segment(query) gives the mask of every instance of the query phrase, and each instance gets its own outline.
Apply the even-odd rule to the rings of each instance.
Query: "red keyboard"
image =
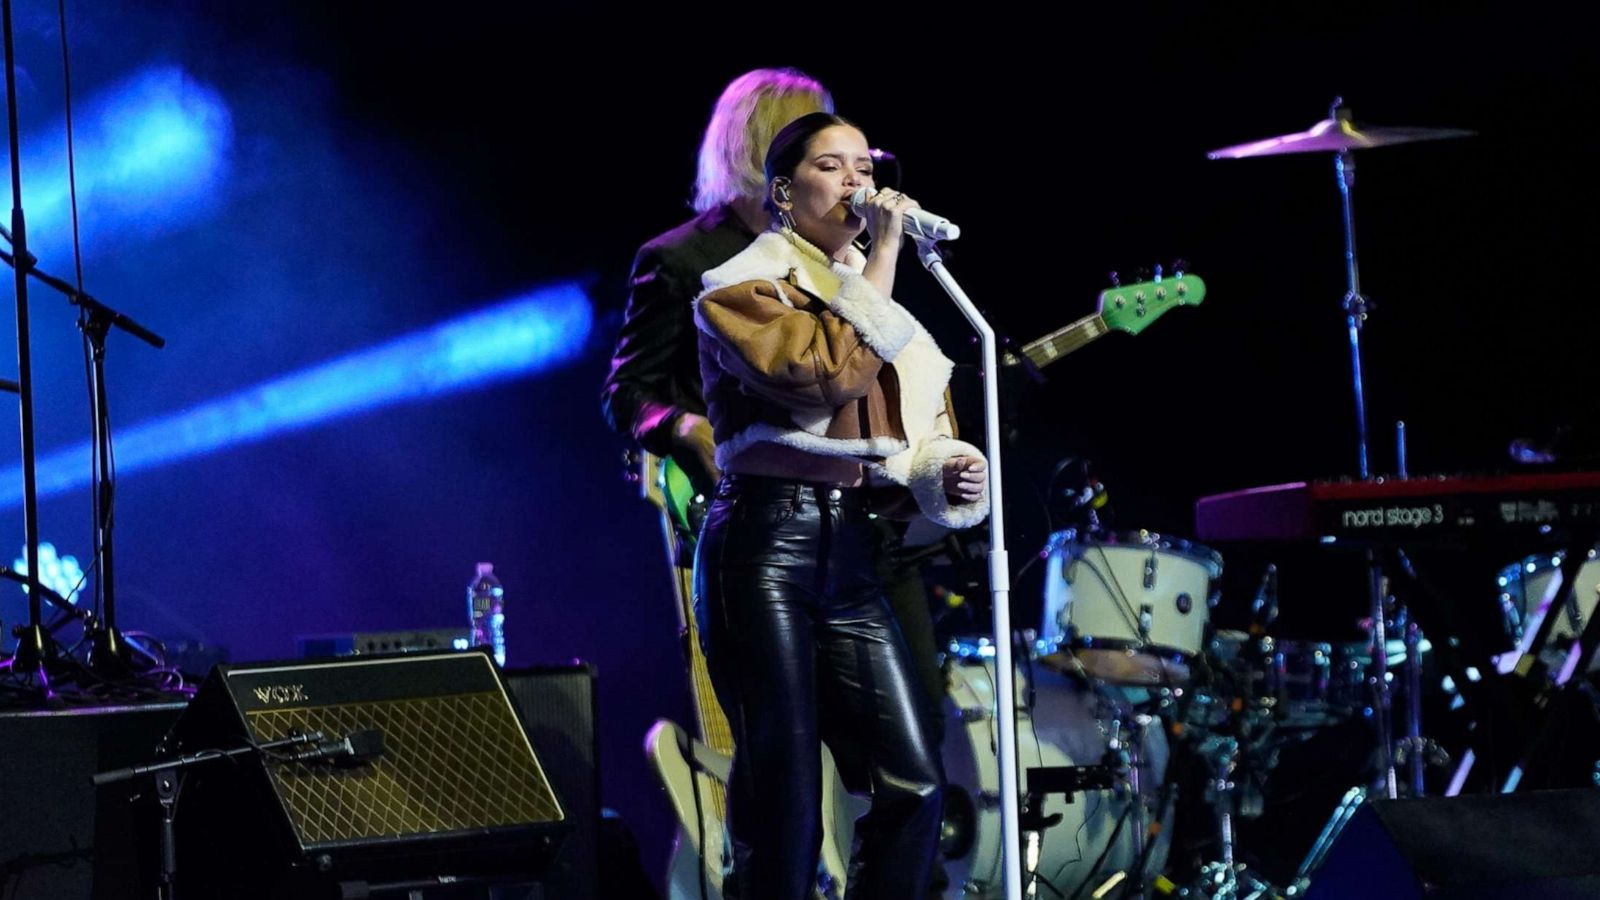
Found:
[[[1200,498],[1196,505],[1196,535],[1203,541],[1277,540],[1362,540],[1381,543],[1505,532],[1547,534],[1600,526],[1600,472],[1567,472],[1458,477],[1426,477],[1361,481],[1303,482],[1258,487]]]

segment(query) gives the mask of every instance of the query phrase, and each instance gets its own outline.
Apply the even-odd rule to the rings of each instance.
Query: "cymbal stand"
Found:
[[[1197,749],[1210,768],[1211,777],[1206,786],[1205,797],[1207,804],[1215,810],[1220,853],[1219,859],[1202,867],[1202,879],[1206,896],[1226,900],[1232,900],[1236,895],[1238,887],[1234,850],[1235,831],[1233,821],[1236,787],[1233,777],[1238,758],[1240,746],[1238,740],[1232,736],[1212,735],[1207,736]]]
[[[1334,164],[1341,204],[1347,289],[1343,299],[1350,354],[1357,429],[1358,475],[1362,481],[1371,478],[1367,408],[1362,359],[1361,336],[1372,306],[1361,290],[1352,198],[1356,173],[1354,156],[1349,149],[1335,152]],[[1380,744],[1381,774],[1386,795],[1392,799],[1398,795],[1391,717],[1391,695],[1386,651],[1387,637],[1384,625],[1386,609],[1385,577],[1377,554],[1369,549],[1367,553],[1368,582],[1373,648],[1369,677]],[[1352,113],[1343,103],[1343,97],[1336,97],[1330,109],[1329,118],[1344,122],[1352,121]]]
[[[1370,616],[1370,659],[1367,678],[1379,746],[1379,786],[1385,797],[1393,799],[1398,798],[1398,785],[1392,715],[1392,694],[1387,655],[1388,644],[1386,623],[1387,613],[1388,582],[1378,552],[1369,548],[1366,552],[1369,595],[1371,599]]]
[[[1347,291],[1343,300],[1350,349],[1358,442],[1358,475],[1363,480],[1370,478],[1368,423],[1360,338],[1372,305],[1360,290],[1359,267],[1356,246],[1352,195],[1355,182],[1355,162],[1353,154],[1347,149],[1335,153],[1335,169],[1341,200],[1347,282]],[[1330,109],[1330,118],[1349,122],[1351,113],[1341,98],[1336,98]]]
[[[1403,603],[1396,606],[1395,626],[1404,636],[1405,658],[1402,669],[1405,685],[1406,735],[1399,740],[1395,762],[1405,767],[1411,797],[1422,797],[1425,792],[1425,770],[1428,765],[1447,765],[1450,757],[1438,743],[1422,734],[1421,725],[1422,680],[1421,645],[1423,637],[1419,624],[1411,616],[1407,607]],[[1408,568],[1409,562],[1402,553],[1400,566]]]

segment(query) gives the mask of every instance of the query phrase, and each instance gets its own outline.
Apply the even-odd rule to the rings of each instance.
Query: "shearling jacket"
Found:
[[[956,439],[946,390],[953,366],[925,330],[903,307],[882,295],[861,273],[865,259],[852,249],[848,262],[835,262],[790,230],[763,233],[745,250],[702,276],[705,292],[694,302],[704,394],[717,445],[716,462],[724,471],[751,446],[765,441],[820,456],[848,459],[863,464],[870,484],[907,487],[921,513],[941,525],[959,529],[980,523],[988,513],[988,494],[969,504],[952,499],[943,489],[943,466],[950,457],[983,455],[975,446]]]

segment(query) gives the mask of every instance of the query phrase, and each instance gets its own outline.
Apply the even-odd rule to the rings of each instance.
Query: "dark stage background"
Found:
[[[598,321],[577,355],[540,373],[372,409],[124,474],[116,509],[123,627],[223,647],[237,660],[292,656],[297,634],[456,625],[474,562],[492,560],[506,585],[513,664],[583,659],[598,665],[605,800],[638,831],[652,873],[664,863],[671,823],[639,750],[655,717],[688,718],[657,520],[622,478],[622,441],[604,427],[597,400],[635,246],[685,218],[695,150],[712,101],[729,78],[758,65],[798,65],[832,87],[840,110],[905,162],[905,190],[964,227],[949,266],[1006,331],[1028,340],[1089,312],[1107,273],[1183,257],[1211,288],[1203,308],[1174,312],[1136,340],[1114,335],[1047,371],[1048,384],[1014,392],[1024,439],[1009,468],[1016,566],[1046,537],[1036,483],[1059,456],[1088,456],[1112,491],[1119,526],[1188,534],[1196,496],[1249,485],[1354,473],[1355,457],[1337,190],[1328,156],[1208,162],[1204,150],[1310,127],[1339,93],[1366,123],[1473,128],[1481,137],[1361,153],[1356,201],[1364,287],[1377,306],[1365,338],[1376,470],[1393,469],[1393,420],[1409,422],[1414,473],[1502,467],[1509,438],[1592,416],[1592,351],[1600,320],[1588,273],[1594,239],[1595,57],[1576,22],[1505,14],[1288,20],[1169,11],[1116,19],[963,6],[925,33],[908,7],[783,7],[780,14],[587,10],[170,2],[72,5],[73,87],[81,103],[153,64],[178,70],[219,97],[228,111],[216,177],[176,215],[158,199],[116,218],[110,189],[83,198],[88,287],[170,339],[160,353],[114,334],[109,369],[112,415],[125,428],[451,319],[536,287],[577,278],[589,288]],[[87,439],[89,420],[72,312],[39,288],[32,300],[41,454]],[[18,0],[23,131],[48,137],[61,120],[59,42],[53,3]],[[963,324],[908,257],[901,292],[959,363],[974,360]],[[82,486],[50,495],[40,507],[44,537],[89,565],[89,497]],[[1285,587],[1286,617],[1331,640],[1348,638],[1360,608],[1303,610]],[[14,555],[23,539],[15,501],[0,516],[0,551]],[[57,215],[44,265],[71,272]],[[0,612],[10,625],[23,613],[20,595],[8,588]],[[17,420],[6,416],[0,437],[16,462]],[[1035,600],[1021,581],[1018,615],[1030,625]]]

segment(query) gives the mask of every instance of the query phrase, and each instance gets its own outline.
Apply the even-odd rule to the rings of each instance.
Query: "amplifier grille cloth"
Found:
[[[543,771],[529,751],[525,734],[503,695],[493,692],[248,712],[248,724],[259,741],[277,740],[292,732],[320,731],[331,737],[375,727],[384,734],[384,755],[369,765],[335,770],[326,763],[268,765],[303,847],[323,843],[562,821],[562,813]]]

